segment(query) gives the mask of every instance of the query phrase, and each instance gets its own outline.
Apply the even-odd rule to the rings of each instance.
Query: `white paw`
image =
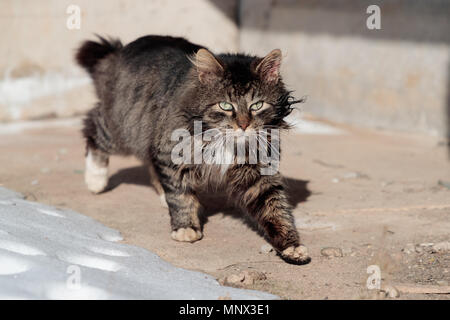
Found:
[[[89,190],[94,193],[99,193],[105,190],[108,183],[108,168],[100,165],[94,161],[93,156],[89,150],[86,160],[85,177],[85,182]]]
[[[202,238],[202,234],[200,231],[196,231],[191,228],[181,228],[175,231],[172,231],[171,236],[173,240],[184,242],[194,242],[201,239]]]
[[[168,208],[168,205],[166,201],[165,194],[161,194],[159,197],[160,199],[160,203],[162,207],[167,208]]]
[[[91,174],[88,172],[86,172],[85,177],[85,182],[86,184],[88,189],[92,192],[96,194],[101,192],[104,191],[108,183],[108,178],[107,174],[103,175],[97,175]]]

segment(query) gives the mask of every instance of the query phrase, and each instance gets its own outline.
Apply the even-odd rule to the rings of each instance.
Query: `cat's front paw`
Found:
[[[202,233],[201,231],[197,231],[191,228],[180,228],[177,230],[172,231],[171,236],[173,240],[184,242],[194,242],[201,239],[202,237]]]
[[[302,245],[296,247],[294,246],[289,247],[281,252],[280,253],[281,258],[288,263],[293,264],[300,265],[310,263],[311,259],[308,254],[308,251],[306,247]]]

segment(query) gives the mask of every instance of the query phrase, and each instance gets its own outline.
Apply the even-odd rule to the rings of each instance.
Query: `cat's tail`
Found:
[[[92,75],[94,73],[96,65],[103,59],[107,56],[116,52],[122,48],[123,46],[120,40],[116,39],[106,39],[98,35],[99,41],[85,41],[77,51],[75,58],[78,64],[85,69]]]

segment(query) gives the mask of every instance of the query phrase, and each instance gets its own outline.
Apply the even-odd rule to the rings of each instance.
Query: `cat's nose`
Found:
[[[245,131],[247,127],[248,127],[250,123],[248,119],[238,119],[237,123],[240,128]]]
[[[245,131],[249,124],[247,123],[243,123],[239,125],[241,127],[239,128],[243,128],[241,129]]]

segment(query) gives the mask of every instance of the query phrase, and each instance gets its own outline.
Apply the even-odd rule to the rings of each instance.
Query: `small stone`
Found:
[[[420,254],[421,253],[425,252],[424,251],[424,248],[419,245],[416,245],[415,248],[415,252]]]
[[[225,283],[234,284],[238,284],[242,282],[244,280],[245,276],[241,273],[242,274],[233,274],[227,277],[226,276]]]
[[[447,181],[439,180],[438,183],[439,186],[444,187],[450,190],[450,181]]]
[[[440,286],[448,286],[449,284],[449,282],[445,280],[439,280],[435,282]]]
[[[345,179],[369,179],[368,175],[358,172],[346,172],[348,173],[345,173],[341,176]]]
[[[244,271],[239,275],[243,275],[244,277],[243,283],[247,285],[251,285],[255,283],[255,281],[265,280],[267,279],[266,275],[262,272],[256,271]]]
[[[366,299],[377,300],[382,300],[386,298],[387,294],[385,291],[379,290],[370,290],[366,296],[362,298]]]
[[[321,254],[324,256],[329,257],[343,257],[343,253],[341,249],[340,248],[330,247],[326,247],[321,250]]]
[[[273,247],[272,246],[268,244],[265,244],[261,246],[259,252],[263,254],[267,254],[273,251]]]
[[[415,247],[413,243],[408,243],[402,250],[403,252],[407,254],[411,254],[415,252]]]
[[[338,183],[341,181],[337,178],[333,178],[331,181],[334,183]]]
[[[353,255],[352,255],[354,251],[353,252],[353,248],[343,248],[342,251],[343,255],[346,256],[355,256]]]
[[[387,295],[387,293],[383,291],[379,291],[376,296],[377,299],[385,299]]]
[[[421,247],[431,247],[435,244],[433,243],[423,243],[419,244]]]
[[[393,286],[387,285],[389,286],[385,286],[382,291],[384,291],[385,292],[387,297],[392,298],[398,298],[400,295],[397,289]]]
[[[40,182],[37,180],[33,180],[31,183],[31,185],[36,185]]]
[[[450,251],[450,242],[446,241],[445,242],[441,242],[437,243],[432,246],[432,252],[446,252]]]
[[[222,285],[238,285],[242,284],[247,285],[251,285],[255,283],[255,281],[265,280],[267,279],[266,275],[262,272],[261,272],[254,270],[250,270],[252,271],[245,270],[247,271],[243,271],[238,274],[233,274],[221,279],[219,279],[219,283]]]

